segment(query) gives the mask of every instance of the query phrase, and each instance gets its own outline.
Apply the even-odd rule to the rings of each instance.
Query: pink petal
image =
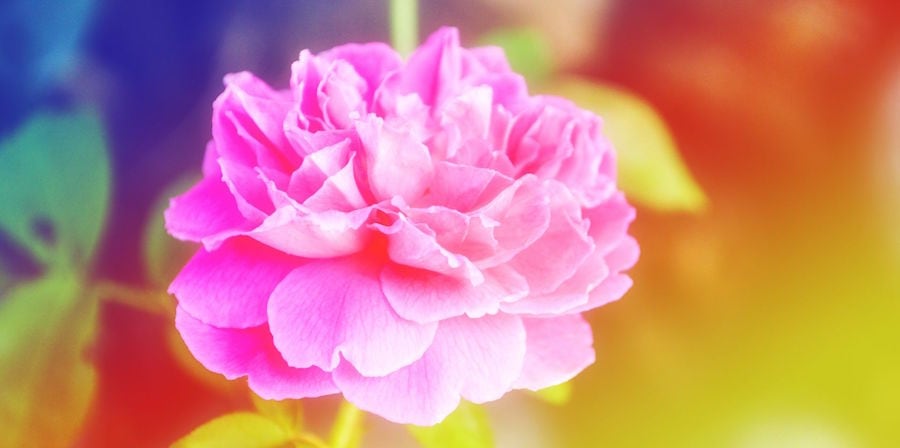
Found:
[[[366,81],[357,74],[349,63],[339,60],[333,62],[331,68],[324,76],[318,88],[317,95],[325,122],[330,128],[344,129],[348,127],[357,119],[366,113],[366,105],[364,97],[368,88]]]
[[[501,192],[489,203],[473,212],[489,218],[499,223],[492,234],[498,243],[495,254],[490,257],[478,260],[478,266],[495,266],[508,261],[540,238],[546,232],[551,221],[550,210],[550,199],[541,182],[533,176],[527,176],[516,180],[516,182]]]
[[[427,147],[405,129],[395,128],[375,116],[368,120],[356,122],[356,128],[363,146],[368,184],[377,202],[398,196],[408,203],[414,203],[430,185],[433,174],[432,160]]]
[[[241,213],[250,220],[260,222],[275,209],[271,199],[268,195],[266,185],[255,169],[220,157],[219,162],[223,180],[232,194]]]
[[[630,277],[624,274],[614,274],[609,276],[599,285],[589,293],[588,302],[565,311],[566,313],[571,314],[579,313],[605,305],[619,299],[629,290],[633,283]]]
[[[513,179],[503,175],[495,170],[457,164],[445,161],[436,161],[434,165],[435,170],[433,180],[428,191],[422,198],[423,203],[451,208],[463,212],[469,211],[493,198],[513,183]]]
[[[390,227],[375,223],[374,227],[388,236],[388,254],[391,260],[400,265],[424,269],[434,272],[452,276],[467,280],[474,284],[480,284],[484,279],[482,272],[469,260],[464,256],[450,252],[439,244],[435,232],[423,225],[414,224],[405,216],[399,215]]]
[[[461,75],[461,51],[458,32],[455,28],[444,27],[436,31],[419,47],[411,54],[405,69],[402,73],[403,79],[403,91],[417,93],[425,104],[431,106],[441,103],[446,96],[457,88]]]
[[[508,313],[536,315],[552,315],[562,313],[587,303],[589,299],[589,293],[606,279],[609,274],[609,270],[602,255],[595,251],[578,269],[573,276],[564,282],[556,289],[550,292],[542,293],[535,293],[514,302],[501,304],[501,310]]]
[[[165,213],[166,228],[169,233],[179,239],[198,242],[210,236],[225,232],[243,228],[247,225],[246,219],[239,211],[233,196],[221,179],[214,177],[206,177],[185,193],[171,200],[169,207]]]
[[[318,190],[303,201],[303,205],[315,211],[337,210],[347,212],[365,207],[366,202],[361,193],[356,182],[356,165],[354,161],[354,153],[348,163],[336,173],[326,179]]]
[[[213,107],[213,137],[222,156],[248,166],[258,166],[281,168],[286,168],[299,162],[299,158],[290,148],[285,139],[283,129],[287,113],[293,106],[290,94],[286,92],[276,92],[249,72],[242,72],[225,76],[226,89],[215,101]]]
[[[522,297],[528,292],[526,280],[512,270],[502,267],[494,268],[485,272],[485,281],[475,287],[470,281],[428,271],[391,264],[382,271],[381,278],[382,286],[385,296],[393,308],[401,317],[421,323],[434,322],[464,314],[474,319],[489,314],[496,314],[500,308],[501,303],[513,301]]]
[[[586,228],[588,224],[581,217],[581,210],[567,189],[555,183],[550,183],[552,199],[550,223],[543,235],[509,261],[509,265],[528,279],[532,293],[546,293],[555,290],[564,282],[572,277],[579,268],[595,249],[593,240],[587,236]]]
[[[361,257],[357,259],[340,259],[314,260],[290,273],[273,292],[268,307],[269,322],[276,346],[291,366],[303,368],[314,365],[330,372],[337,366],[342,356],[363,374],[373,376],[384,375],[410,364],[421,357],[433,339],[437,324],[417,324],[399,317],[390,306],[382,293],[376,267],[367,265],[371,261]]]
[[[596,207],[585,210],[584,215],[591,223],[588,233],[595,242],[599,251],[605,254],[617,247],[624,236],[630,224],[635,219],[635,209],[625,201],[624,194],[620,192],[611,196],[608,200]]]
[[[245,329],[218,328],[204,323],[179,307],[176,311],[175,325],[193,356],[207,369],[221,374],[230,379],[247,376],[250,388],[263,398],[280,400],[289,398],[296,399],[328,395],[338,392],[329,374],[317,368],[297,369],[289,367],[274,348],[271,336],[266,325]]]
[[[337,47],[321,54],[321,58],[332,61],[339,60],[350,62],[355,70],[366,82],[368,87],[364,96],[366,103],[372,104],[372,95],[390,73],[400,68],[402,61],[398,54],[388,45],[381,43],[369,43],[367,44],[348,44]]]
[[[336,257],[356,253],[363,249],[369,241],[369,230],[362,227],[369,215],[369,210],[362,209],[347,213],[339,211],[312,212],[308,210],[303,210],[291,205],[285,205],[277,210],[271,215],[257,228],[246,235],[283,252],[300,257],[315,258]]]
[[[578,314],[565,316],[544,318],[523,318],[527,345],[524,364],[521,375],[515,382],[514,387],[537,390],[562,383],[569,380],[595,361],[595,353],[593,347],[593,337],[590,325]]]
[[[282,253],[247,238],[233,238],[224,243],[220,248],[211,252],[201,248],[181,271],[169,287],[169,292],[177,297],[181,308],[210,325],[232,328],[246,328],[264,324],[267,319],[266,308],[270,295],[280,281],[293,269],[301,264],[303,260]]]
[[[520,319],[514,316],[500,314],[477,319],[463,317],[442,321],[431,346],[418,361],[397,371],[381,377],[365,377],[344,362],[334,371],[334,380],[348,401],[362,409],[379,415],[394,422],[428,426],[439,422],[455,409],[462,397],[477,403],[495,400],[510,390],[513,382],[520,375],[525,354],[525,331]]]

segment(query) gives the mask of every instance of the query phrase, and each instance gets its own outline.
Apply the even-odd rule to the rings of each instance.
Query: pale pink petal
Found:
[[[202,180],[185,193],[171,200],[168,208],[165,213],[166,229],[170,234],[179,239],[198,242],[207,237],[232,230],[244,228],[247,224],[246,218],[240,213],[234,198],[226,185],[219,178],[207,177]]]
[[[297,120],[295,124],[308,131],[320,131],[324,129],[323,114],[318,99],[318,87],[322,79],[326,64],[307,50],[302,50],[298,59],[291,66],[291,77],[290,84],[297,104],[296,111],[291,117]]]
[[[336,173],[325,180],[317,191],[302,201],[303,205],[314,211],[334,210],[348,212],[365,207],[367,204],[360,191],[356,179],[356,165],[354,161],[354,153],[348,163]]]
[[[304,261],[288,255],[246,238],[232,238],[211,253],[201,248],[181,271],[170,286],[168,292],[175,295],[183,309],[208,324],[221,327],[244,328],[262,325],[267,321],[266,308],[270,295],[280,281],[292,270]]]
[[[402,74],[402,91],[409,92],[416,92],[425,104],[431,106],[438,104],[458,87],[461,75],[461,53],[458,30],[446,27],[438,30],[429,36],[425,42],[412,53]]]
[[[611,271],[616,272],[620,272],[632,268],[637,261],[640,254],[640,250],[636,240],[632,237],[626,235],[621,241],[619,245],[611,252],[606,255],[605,261]]]
[[[369,210],[362,209],[347,213],[338,211],[313,212],[299,209],[291,205],[285,205],[277,210],[258,227],[246,234],[254,239],[286,253],[300,257],[317,258],[336,257],[356,253],[363,249],[370,240],[370,231],[363,227],[369,215]]]
[[[388,236],[388,255],[393,262],[402,265],[419,268],[463,279],[473,284],[479,284],[485,280],[481,271],[466,257],[449,251],[437,242],[435,232],[421,224],[417,225],[401,214],[391,226],[385,226],[379,223],[372,226]]]
[[[590,325],[578,314],[564,316],[543,318],[523,318],[527,344],[524,365],[520,376],[515,382],[514,387],[537,390],[562,383],[572,378],[595,361],[595,353],[593,347],[593,337]]]
[[[511,186],[514,180],[494,170],[471,166],[461,165],[445,161],[436,161],[434,165],[435,170],[432,182],[429,189],[422,198],[422,202],[432,205],[448,207],[462,212],[466,212],[485,203],[496,196],[503,190]]]
[[[514,302],[501,304],[501,310],[508,313],[536,315],[552,315],[562,313],[587,303],[589,299],[589,293],[606,279],[609,274],[609,270],[603,256],[596,250],[590,257],[585,260],[572,277],[568,279],[551,292],[541,293],[535,293]]]
[[[220,157],[219,162],[223,180],[234,197],[239,210],[249,220],[259,222],[274,210],[274,206],[268,194],[265,183],[260,177],[258,172],[251,167],[230,161]]]
[[[215,101],[213,107],[213,136],[221,156],[248,166],[257,166],[285,168],[299,162],[299,159],[284,139],[283,124],[288,112],[293,106],[289,92],[276,92],[263,82],[248,72],[242,72],[225,76],[226,89]]]
[[[629,290],[633,283],[630,277],[624,274],[611,274],[599,285],[589,293],[588,302],[565,311],[565,313],[570,314],[579,313],[605,305],[619,299]]]
[[[358,75],[349,63],[339,60],[333,62],[329,70],[324,76],[317,90],[317,95],[326,125],[330,128],[344,129],[348,127],[357,119],[365,115],[367,107],[364,96],[367,92],[368,87],[365,80]]]
[[[354,258],[314,260],[292,271],[272,293],[268,307],[269,322],[276,346],[291,366],[302,367],[316,366],[329,371],[336,368],[342,356],[363,374],[373,376],[384,375],[410,364],[421,357],[433,339],[437,324],[418,324],[399,317],[390,306],[382,292],[377,269],[366,256]]]
[[[489,314],[496,314],[500,308],[501,303],[514,301],[524,296],[528,290],[527,281],[513,270],[502,267],[494,268],[485,272],[484,282],[475,287],[470,281],[428,271],[390,264],[382,272],[381,277],[382,287],[386,298],[397,313],[404,318],[418,322],[433,322],[465,314],[474,319]]]
[[[433,174],[432,160],[427,147],[415,139],[406,129],[395,129],[376,116],[369,119],[355,123],[363,148],[365,165],[367,169],[367,182],[371,192],[377,201],[388,199],[398,196],[408,203],[414,203],[430,185]]]
[[[630,224],[635,219],[635,209],[626,202],[623,194],[619,192],[610,197],[607,201],[594,208],[585,210],[584,215],[591,223],[588,233],[595,242],[599,251],[605,254],[617,247],[624,236]]]
[[[193,356],[205,367],[230,379],[234,379],[247,376],[250,388],[263,398],[279,400],[290,398],[295,399],[317,397],[338,392],[329,374],[317,368],[297,369],[289,367],[274,348],[271,335],[265,325],[244,329],[218,328],[204,323],[179,307],[176,311],[175,325]]]
[[[534,293],[546,293],[555,290],[565,281],[572,277],[579,268],[595,249],[594,241],[587,235],[586,230],[588,223],[582,219],[580,209],[566,188],[551,183],[552,206],[550,222],[545,233],[536,241],[520,252],[509,261],[509,265],[528,279],[530,289]]]
[[[494,228],[493,238],[498,242],[496,252],[490,257],[477,260],[479,266],[492,267],[508,261],[540,238],[547,230],[551,221],[550,198],[541,182],[533,176],[527,176],[516,180],[514,184],[503,190],[489,203],[474,211],[500,224]]]
[[[287,193],[295,200],[301,203],[318,190],[327,178],[334,175],[349,163],[351,155],[351,141],[348,137],[327,146],[313,150],[304,158],[302,163],[291,175]]]
[[[497,399],[511,389],[512,384],[520,374],[525,354],[525,332],[521,320],[514,316],[499,314],[476,319],[462,317],[442,321],[431,346],[419,360],[412,364],[382,377],[366,377],[343,362],[334,373],[334,380],[348,401],[362,409],[379,415],[394,422],[421,425],[432,425],[441,421],[458,405],[461,396],[469,401],[480,403]]]
[[[339,60],[349,62],[360,76],[365,79],[368,87],[364,95],[366,103],[372,104],[372,95],[388,75],[400,68],[402,61],[398,54],[388,45],[381,43],[369,43],[367,44],[349,44],[336,47],[321,54],[321,58],[332,61]]]

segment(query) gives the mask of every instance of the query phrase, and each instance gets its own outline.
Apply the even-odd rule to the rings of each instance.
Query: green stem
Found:
[[[340,406],[335,422],[330,435],[329,445],[333,448],[354,448],[359,445],[361,433],[361,426],[364,415],[360,410],[348,402],[344,400]]]
[[[151,290],[139,289],[126,285],[110,281],[100,281],[94,285],[93,292],[102,300],[119,303],[127,306],[147,312],[151,314],[163,315],[167,315],[167,310],[161,298],[160,292]]]
[[[418,5],[417,0],[390,0],[390,24],[392,45],[397,52],[404,56],[409,55],[415,48],[418,42]]]

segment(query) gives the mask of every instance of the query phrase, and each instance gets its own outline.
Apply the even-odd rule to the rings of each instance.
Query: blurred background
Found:
[[[657,117],[684,163],[672,162],[704,198],[660,204],[637,199],[638,217],[632,229],[644,252],[633,274],[635,286],[622,300],[587,314],[594,327],[598,362],[574,380],[571,400],[559,406],[517,392],[487,407],[499,447],[900,447],[900,6],[890,1],[786,0],[735,1],[583,0],[429,0],[420,2],[422,37],[444,24],[460,27],[465,44],[512,40],[536,91],[588,92],[598,82]],[[210,128],[211,105],[225,73],[249,69],[274,86],[287,87],[291,62],[302,48],[320,51],[345,42],[388,40],[386,1],[216,0],[134,2],[122,0],[4,0],[0,6],[0,391],[1,446],[164,447],[216,416],[253,407],[244,384],[209,376],[186,355],[174,331],[165,287],[191,249],[177,245],[162,234],[161,211],[166,199],[197,177]],[[365,447],[415,446],[403,430],[371,418]],[[315,400],[305,411],[311,425],[325,425],[333,418],[334,400]],[[67,161],[56,144],[95,148],[92,158]],[[609,126],[629,119],[610,113]],[[562,79],[578,79],[577,86],[562,87]],[[40,212],[59,203],[65,211]]]

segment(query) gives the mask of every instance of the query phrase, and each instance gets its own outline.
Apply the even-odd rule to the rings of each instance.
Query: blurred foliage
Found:
[[[0,400],[0,425],[4,446],[17,447],[33,446],[37,439],[46,447],[68,447],[80,428],[94,393],[96,378],[94,367],[87,358],[87,349],[95,337],[97,304],[93,297],[86,297],[84,285],[75,273],[58,268],[36,281],[19,284],[0,301],[0,357],[3,361],[0,370],[0,387],[3,391]]]
[[[573,388],[572,383],[567,381],[563,383],[540,390],[535,393],[539,398],[551,404],[558,405],[563,405],[569,402],[573,393]]]
[[[173,448],[275,448],[296,446],[291,443],[291,434],[283,427],[272,420],[258,414],[246,412],[225,415],[210,421],[196,429],[189,434],[172,445]]]
[[[663,120],[648,103],[621,89],[577,78],[564,78],[551,81],[546,88],[549,92],[569,98],[579,105],[598,114],[604,122],[603,132],[612,141],[618,160],[618,179],[620,186],[631,199],[662,211],[698,211],[705,207],[707,199],[681,159],[673,139]]]
[[[36,115],[23,129],[0,145],[0,177],[4,182],[0,195],[0,228],[37,260],[46,265],[61,264],[86,271],[103,228],[109,201],[110,169],[106,154],[105,140],[99,117],[89,111],[68,115]]]
[[[457,409],[442,422],[430,427],[408,426],[409,430],[423,448],[492,448],[494,444],[493,433],[486,413],[482,407],[468,402],[462,401]]]
[[[86,283],[92,259],[105,219],[109,193],[109,168],[102,129],[98,117],[88,111],[66,115],[38,115],[0,147],[0,176],[4,181],[0,190],[0,229],[34,261],[40,265],[42,275],[36,280],[20,281],[0,299],[0,389],[0,432],[9,446],[30,446],[38,437],[44,447],[70,446],[88,410],[95,390],[95,369],[88,356],[97,328],[98,295]]]
[[[480,39],[482,43],[496,45],[503,48],[513,69],[524,75],[532,87],[538,91],[565,97],[600,116],[604,124],[603,132],[612,142],[617,155],[619,185],[631,199],[662,211],[700,211],[707,205],[707,199],[682,160],[673,138],[661,117],[647,102],[622,89],[594,81],[555,73],[551,49],[544,36],[532,28],[510,28],[491,31]]]
[[[503,48],[510,65],[514,71],[523,75],[530,84],[540,83],[546,80],[555,69],[552,54],[552,50],[547,42],[539,32],[530,28],[502,28],[493,30],[479,38],[479,43],[483,45],[494,45]]]
[[[6,0],[0,3],[0,83],[3,87],[0,92],[0,136],[11,129],[37,104],[58,79],[67,66],[72,63],[81,37],[85,30],[94,9],[94,0]]]

